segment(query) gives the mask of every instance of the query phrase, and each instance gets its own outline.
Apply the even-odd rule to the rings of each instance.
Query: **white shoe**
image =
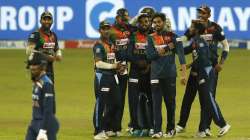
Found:
[[[153,134],[151,137],[155,139],[158,139],[162,137],[163,135],[163,133],[162,132],[158,132],[158,133]]]
[[[116,132],[112,131],[107,131],[105,132],[108,137],[115,137],[116,136]]]
[[[205,138],[206,136],[206,135],[205,131],[198,131],[195,136],[197,138]]]
[[[220,137],[224,135],[230,130],[231,126],[228,124],[227,124],[222,128],[221,128],[219,132],[218,137]]]
[[[116,131],[118,132],[115,132],[117,137],[121,137],[122,135],[121,131]]]
[[[175,129],[176,131],[176,133],[181,133],[185,132],[185,128],[178,125],[177,125]]]
[[[167,133],[163,135],[165,138],[171,138],[175,136],[176,135],[176,131],[174,129],[167,132]]]
[[[94,136],[94,140],[107,140],[109,137],[104,133],[106,132],[102,132],[98,133],[98,134]]]
[[[132,127],[128,127],[126,130],[126,132],[130,133],[134,130],[133,129]]]
[[[210,137],[211,135],[212,137],[212,134],[209,128],[208,127],[205,131],[206,136]]]

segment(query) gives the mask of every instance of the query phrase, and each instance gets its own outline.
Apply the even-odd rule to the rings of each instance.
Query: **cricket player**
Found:
[[[205,32],[203,36],[209,44],[211,51],[211,57],[212,65],[215,70],[215,76],[213,84],[212,83],[213,89],[213,97],[215,98],[218,76],[219,72],[221,71],[225,60],[226,60],[229,50],[229,46],[227,40],[223,31],[221,27],[216,23],[209,20],[209,18],[211,15],[211,10],[208,6],[204,5],[202,5],[197,9],[198,17],[199,19],[193,22],[198,22],[202,23],[205,27]],[[176,128],[177,133],[179,133],[184,132],[189,115],[191,108],[191,106],[193,102],[196,95],[197,89],[196,81],[193,79],[195,79],[192,74],[192,67],[191,69],[191,73],[189,77],[188,82],[183,99],[181,109],[180,115],[180,119]],[[210,126],[212,118],[211,119],[211,115],[208,119],[207,128],[203,131],[197,133],[206,133],[206,136],[210,136],[212,135],[210,131]],[[184,40],[188,40],[192,39],[193,35],[193,31],[189,29],[185,32]],[[219,58],[218,51],[218,43],[222,43],[223,49],[220,60],[217,59]],[[203,114],[205,113],[201,113],[201,121],[200,125],[205,125],[203,124],[206,119],[206,115]]]
[[[139,14],[134,17],[130,20],[131,25],[132,25],[138,28],[139,24],[138,20],[139,16],[147,14],[146,15],[148,16],[149,20],[149,24],[150,26],[148,30],[147,28],[147,34],[149,34],[153,33],[152,23],[152,19],[155,12],[155,9],[153,7],[145,6],[140,12],[139,10]],[[133,133],[134,127],[133,129],[132,124],[131,119],[128,125],[128,128],[125,130],[131,134]],[[129,103],[129,106],[130,118],[132,117],[131,114],[131,110],[132,110],[137,107],[135,106],[133,106],[133,105]],[[130,101],[132,97],[133,96],[129,96],[132,95],[133,93],[131,94],[130,91],[134,91],[129,89],[128,90],[128,96]],[[153,130],[151,128],[151,134],[153,134]]]
[[[182,44],[177,37],[177,35],[172,32],[167,31],[164,27],[166,24],[166,18],[165,14],[161,13],[156,13],[153,18],[153,23],[155,26],[155,33],[151,34],[148,38],[148,46],[146,46],[146,54],[148,59],[151,60],[151,87],[153,102],[153,107],[154,129],[154,135],[152,135],[152,138],[161,138],[163,135],[161,128],[162,128],[162,107],[161,109],[162,101],[163,96],[167,111],[167,125],[166,134],[163,136],[169,137],[173,137],[175,134],[175,119],[176,97],[176,76],[177,76],[175,60],[175,54],[177,54],[180,62],[182,71],[181,74],[181,83],[185,85],[186,81],[186,70],[185,59]]]
[[[147,14],[141,14],[138,18],[138,27],[137,25],[138,31],[131,34],[130,41],[128,48],[128,59],[131,63],[130,67],[128,87],[129,106],[130,116],[130,126],[134,129],[130,132],[132,136],[148,136],[149,130],[153,128],[152,111],[152,98],[150,86],[150,63],[146,57],[146,53],[147,37],[151,30],[151,25],[150,16]]]
[[[41,14],[40,23],[41,23],[41,27],[37,30],[35,32],[31,33],[28,39],[28,45],[26,49],[26,53],[28,56],[32,54],[32,52],[38,52],[44,55],[46,58],[48,62],[47,68],[46,70],[47,76],[51,79],[53,83],[53,88],[54,86],[54,75],[53,62],[57,61],[61,61],[62,57],[62,54],[60,49],[59,49],[57,37],[55,33],[50,30],[51,26],[53,23],[53,18],[51,13],[47,11],[46,11]],[[54,106],[54,114],[56,111],[56,106]]]
[[[24,139],[29,140],[56,140],[56,135],[59,129],[59,124],[53,112],[54,105],[54,98],[53,83],[49,77],[46,74],[47,61],[45,57],[40,53],[32,52],[28,60],[28,63],[27,68],[30,70],[31,74],[31,78],[33,83],[32,98],[33,103],[32,104],[32,119],[27,131],[26,138]]]
[[[121,110],[120,97],[119,81],[117,75],[117,70],[121,67],[120,63],[116,61],[116,58],[112,42],[110,40],[110,32],[111,26],[108,22],[104,21],[99,24],[99,31],[101,36],[99,41],[97,41],[93,48],[94,57],[95,65],[95,84],[94,86],[95,90],[95,94],[96,100],[94,112],[93,123],[95,128],[94,137],[95,140],[99,140],[108,139],[108,137],[104,131],[108,132],[110,131],[115,132],[119,131],[120,127],[117,123],[112,122],[119,122],[119,115],[118,111]]]
[[[128,9],[122,8],[120,9],[118,9],[117,12],[116,19],[114,24],[111,28],[111,33],[110,37],[112,42],[114,45],[116,53],[117,60],[122,62],[123,65],[127,67],[126,56],[122,54],[126,54],[130,36],[132,31],[136,29],[129,24],[129,14],[127,10]],[[120,89],[121,101],[120,99],[121,106],[122,106],[120,111],[119,112],[119,122],[113,122],[118,124],[116,125],[120,125],[120,128],[118,132],[117,133],[121,132],[122,126],[121,126],[123,114],[125,102],[125,98],[127,85],[128,77],[128,69],[123,70],[125,71],[119,71],[118,76]],[[114,133],[110,134],[111,135],[116,134]]]
[[[201,23],[197,22],[193,24],[191,28],[193,28],[194,34],[192,42],[190,46],[185,48],[185,53],[193,53],[192,73],[191,71],[191,73],[196,83],[194,83],[197,87],[199,94],[200,102],[201,106],[201,122],[199,127],[199,131],[197,135],[199,137],[206,137],[205,129],[207,128],[207,120],[202,120],[204,117],[211,116],[216,125],[220,127],[220,130],[218,136],[222,136],[226,134],[229,130],[230,129],[230,125],[225,122],[227,121],[225,121],[218,105],[216,102],[212,92],[214,92],[213,87],[215,75],[215,72],[212,66],[211,55],[212,51],[210,47],[208,42],[205,40],[208,38],[204,38],[203,33],[205,33],[205,26]]]

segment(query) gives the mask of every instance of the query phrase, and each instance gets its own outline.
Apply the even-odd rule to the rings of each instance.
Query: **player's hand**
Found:
[[[119,70],[122,66],[121,62],[117,62],[119,63],[116,63],[116,69]]]
[[[159,47],[155,49],[157,50],[157,51],[160,56],[164,56],[165,52],[166,52],[164,48],[163,47]]]
[[[145,60],[140,60],[135,63],[140,67],[138,68],[145,69],[146,68],[148,64],[147,63]]]
[[[119,62],[118,64],[117,62],[117,68],[116,68],[118,73],[122,74],[123,73],[124,73],[127,68],[127,66]]]
[[[171,50],[175,48],[175,46],[172,42],[168,44],[169,49]]]
[[[48,61],[52,62],[56,60],[56,57],[52,55],[47,55],[47,57]]]
[[[145,74],[149,72],[151,67],[149,64],[148,64],[144,70],[143,69],[142,74]]]
[[[216,72],[220,72],[222,69],[222,65],[220,64],[216,64],[215,69]]]
[[[186,67],[185,63],[184,65],[183,63],[181,66],[182,71],[181,69],[181,81],[180,81],[182,85],[186,85],[187,81]]]
[[[40,128],[39,133],[36,140],[48,140],[46,132],[48,131],[41,129]]]
[[[185,77],[181,77],[181,80],[180,81],[182,85],[186,85],[187,83],[187,78]]]

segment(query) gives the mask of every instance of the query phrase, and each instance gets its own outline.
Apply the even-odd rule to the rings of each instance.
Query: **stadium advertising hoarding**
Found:
[[[244,0],[221,0],[217,1],[209,0],[202,1],[198,0],[183,1],[179,0],[124,0],[57,0],[50,1],[44,0],[39,0],[35,1],[31,0],[20,1],[16,2],[15,0],[0,0],[0,39],[15,40],[23,40],[27,38],[28,34],[36,29],[39,25],[39,16],[45,9],[53,13],[54,19],[53,30],[57,33],[59,38],[65,40],[95,39],[99,37],[98,32],[98,25],[100,21],[106,19],[109,21],[113,22],[116,14],[116,10],[122,7],[126,7],[133,18],[143,6],[152,6],[158,11],[165,13],[170,18],[173,29],[176,33],[181,35],[187,28],[190,24],[191,20],[196,18],[196,7],[205,3],[211,7],[212,12],[211,20],[218,22],[223,28],[226,34],[229,39],[250,39],[249,33],[250,23],[250,1]]]
[[[43,11],[46,10],[50,11],[54,17],[54,24],[52,25],[53,31],[55,31],[60,39],[83,39],[84,29],[83,31],[84,19],[84,0],[42,0],[19,0],[21,1],[13,0],[0,0],[0,40],[22,40],[27,39],[29,34],[40,26],[40,16]]]

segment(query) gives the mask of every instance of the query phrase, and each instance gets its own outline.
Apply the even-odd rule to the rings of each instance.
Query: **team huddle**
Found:
[[[175,136],[176,134],[185,132],[186,125],[188,120],[192,104],[198,91],[201,111],[200,116],[200,122],[196,136],[203,138],[211,136],[210,126],[212,121],[219,127],[218,137],[225,135],[229,130],[231,126],[226,122],[222,113],[215,99],[218,76],[227,57],[229,50],[229,46],[222,29],[219,25],[214,22],[208,20],[211,15],[211,9],[207,6],[202,4],[197,10],[198,17],[194,20],[184,35],[180,37],[171,30],[171,23],[169,18],[165,14],[157,12],[151,7],[146,7],[140,11],[139,15],[130,20],[129,13],[125,8],[117,9],[117,14],[113,25],[106,21],[100,22],[99,27],[100,39],[96,41],[93,47],[95,74],[94,89],[96,98],[93,115],[94,135],[94,140],[105,140],[111,137],[117,137],[121,136],[123,115],[126,93],[128,91],[129,114],[130,118],[127,131],[130,136],[159,138],[164,137],[170,138]],[[31,72],[31,79],[33,83],[32,97],[33,103],[33,108],[32,119],[27,131],[26,140],[56,140],[56,136],[59,129],[59,124],[55,116],[56,112],[55,99],[53,62],[62,60],[62,55],[58,45],[56,34],[50,30],[53,20],[52,14],[48,12],[44,12],[41,16],[40,22],[42,26],[36,31],[29,36],[26,52],[28,57],[27,67]],[[177,71],[175,58],[177,54],[181,70],[180,77],[180,81],[182,85],[186,85],[185,93],[182,102],[179,122],[175,125],[176,95],[176,83]],[[165,130],[162,130],[162,98],[165,104],[167,115],[167,125]],[[192,54],[192,62],[187,62],[185,58],[187,54]],[[221,43],[223,48],[221,55],[218,55],[218,44]],[[187,69],[191,70],[187,79]]]
[[[93,48],[95,67],[95,81],[94,85],[96,101],[94,109],[93,122],[95,130],[94,135],[94,139],[99,140],[107,139],[110,137],[117,137],[121,135],[123,114],[126,90],[128,86],[128,99],[130,120],[127,131],[132,136],[149,136],[153,138],[173,137],[178,133],[184,132],[189,115],[192,103],[198,90],[201,109],[200,122],[196,136],[201,138],[212,136],[210,129],[212,119],[219,128],[218,137],[225,135],[231,127],[225,120],[215,98],[218,76],[227,57],[229,50],[229,46],[224,34],[220,26],[214,22],[208,20],[211,13],[210,7],[203,5],[197,8],[198,17],[196,20],[192,20],[192,24],[181,38],[171,30],[171,26],[169,18],[162,13],[155,12],[152,7],[146,7],[140,11],[139,15],[130,20],[128,11],[124,8],[117,10],[117,14],[113,26],[106,21],[102,21],[99,26],[100,38],[95,44]],[[182,103],[179,122],[175,126],[176,92],[176,83],[177,71],[175,59],[177,54],[181,69],[180,81],[182,85],[186,85],[186,88]],[[167,118],[167,124],[166,129],[162,132],[162,98],[166,106]],[[222,55],[218,56],[218,43],[222,44],[223,48]],[[185,57],[188,53],[192,55],[192,62],[187,63]],[[187,69],[191,70],[187,80]]]

